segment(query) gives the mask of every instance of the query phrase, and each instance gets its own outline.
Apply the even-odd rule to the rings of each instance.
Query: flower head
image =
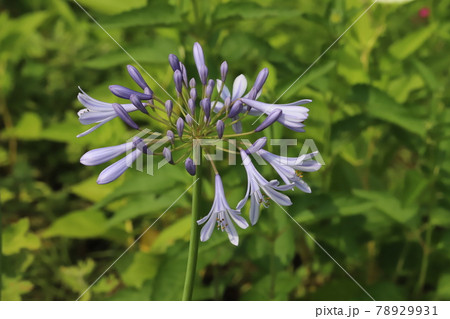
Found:
[[[116,98],[125,99],[115,103],[109,103],[96,100],[82,91],[78,95],[78,100],[86,107],[78,112],[80,123],[94,126],[77,136],[84,136],[117,117],[134,130],[140,131],[137,136],[122,144],[91,150],[85,153],[80,160],[82,164],[90,166],[102,164],[124,155],[123,157],[110,165],[99,174],[97,182],[101,184],[112,182],[124,173],[141,156],[149,155],[159,158],[160,163],[175,165],[184,165],[185,171],[196,178],[202,174],[196,159],[196,141],[201,139],[220,140],[229,146],[228,152],[232,153],[230,137],[235,137],[231,129],[240,136],[250,135],[263,130],[277,122],[294,131],[303,132],[304,122],[308,116],[308,109],[302,106],[312,100],[302,100],[286,104],[270,104],[257,101],[261,94],[269,73],[267,68],[262,69],[249,90],[247,79],[242,73],[232,80],[231,91],[224,82],[230,77],[228,64],[225,60],[220,67],[220,79],[210,79],[203,49],[199,43],[193,45],[193,55],[199,78],[189,78],[185,66],[176,55],[170,54],[168,58],[177,99],[156,96],[140,72],[134,66],[128,65],[127,69],[130,76],[136,84],[135,89],[117,85],[108,86],[110,91]],[[250,219],[252,226],[258,221],[261,204],[267,208],[271,200],[280,205],[287,206],[292,204],[291,199],[281,192],[292,189],[296,186],[305,192],[311,191],[298,172],[318,170],[321,165],[312,160],[311,154],[304,155],[301,162],[293,162],[293,158],[281,157],[263,150],[268,138],[262,137],[246,150],[240,149],[241,158],[247,174],[247,190],[245,196],[238,204],[236,209],[231,209],[225,197],[225,191],[217,168],[209,154],[215,146],[202,145],[203,154],[207,157],[215,174],[215,196],[211,211],[197,223],[204,224],[201,231],[201,241],[209,240],[215,224],[219,229],[226,232],[232,244],[237,245],[239,240],[235,224],[242,228],[249,227],[247,222],[239,213],[250,197]],[[260,174],[252,163],[249,154],[256,154],[263,157],[278,173],[286,185],[281,185],[277,179],[269,181]],[[135,111],[145,115],[151,123],[157,122],[160,133],[152,131],[152,136],[145,136],[150,130],[142,130],[142,119],[137,124],[132,117]],[[258,127],[246,132],[242,123],[247,116],[260,116],[264,114],[268,115]]]

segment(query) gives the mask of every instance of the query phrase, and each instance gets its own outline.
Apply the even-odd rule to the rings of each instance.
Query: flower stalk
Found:
[[[194,182],[192,198],[191,215],[192,220],[191,225],[191,232],[190,237],[188,257],[185,281],[184,289],[182,299],[184,301],[191,301],[192,297],[195,279],[198,251],[200,236],[199,234],[200,228],[197,222],[201,217],[200,212],[200,205],[199,205],[201,193],[202,186],[201,173],[201,168],[199,164],[193,177],[193,182]],[[199,150],[200,154],[201,157],[201,150]]]

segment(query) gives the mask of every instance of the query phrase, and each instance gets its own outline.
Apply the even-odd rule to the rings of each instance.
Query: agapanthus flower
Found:
[[[292,203],[289,197],[278,191],[285,191],[293,188],[293,184],[279,185],[279,181],[275,180],[267,181],[258,171],[245,151],[241,149],[240,152],[243,164],[247,174],[247,190],[243,199],[238,204],[236,208],[240,210],[246,203],[249,197],[251,202],[250,211],[250,220],[252,225],[255,225],[259,218],[260,212],[260,206],[268,207],[269,200],[272,200],[282,206],[290,206]]]
[[[110,92],[120,101],[110,103],[99,101],[81,91],[77,98],[86,108],[78,112],[80,122],[87,125],[94,124],[94,126],[77,136],[83,136],[92,132],[109,121],[118,118],[138,133],[135,137],[128,138],[121,144],[88,151],[81,157],[80,162],[86,166],[100,165],[120,157],[117,161],[111,164],[100,173],[97,182],[103,184],[111,182],[120,176],[142,156],[153,156],[157,161],[174,165],[183,165],[187,173],[198,179],[202,174],[202,161],[196,162],[196,145],[198,140],[221,140],[226,145],[231,146],[231,138],[236,137],[231,128],[241,136],[251,137],[256,132],[260,132],[277,122],[297,132],[303,132],[304,122],[308,116],[308,109],[302,106],[311,100],[302,100],[286,104],[270,104],[257,101],[261,94],[269,72],[266,68],[262,69],[257,76],[252,87],[248,90],[247,78],[242,74],[234,78],[231,91],[225,84],[228,76],[229,67],[226,61],[220,65],[220,79],[210,79],[203,50],[199,43],[195,43],[193,49],[194,60],[198,75],[197,80],[188,76],[186,66],[173,54],[169,54],[169,64],[172,71],[176,99],[157,96],[152,90],[139,71],[131,65],[127,66],[128,73],[136,84],[136,88],[129,88],[116,84],[109,86]],[[271,200],[280,205],[287,206],[293,203],[283,192],[297,187],[306,192],[311,191],[298,172],[316,171],[321,165],[312,160],[312,154],[307,154],[299,161],[294,162],[293,158],[281,157],[263,150],[267,140],[264,136],[247,148],[245,143],[238,140],[243,166],[247,174],[247,192],[234,210],[230,208],[218,169],[209,155],[216,146],[202,145],[200,153],[207,159],[215,176],[215,198],[210,212],[197,222],[204,225],[201,231],[201,241],[209,240],[215,224],[221,230],[227,233],[232,244],[238,245],[239,238],[235,224],[243,229],[248,227],[248,223],[241,214],[241,210],[250,197],[250,221],[253,226],[258,220],[261,206],[268,206]],[[253,164],[249,154],[258,154],[272,166],[285,184],[281,185],[277,179],[269,181],[261,175]],[[159,133],[154,130],[155,126],[144,128],[141,119],[137,124],[132,117],[136,110],[146,115],[151,123],[158,122]],[[245,132],[242,123],[249,116],[258,116],[267,115],[257,127]],[[235,152],[225,146],[224,151]]]
[[[205,241],[210,238],[215,225],[217,224],[217,229],[227,232],[230,242],[237,246],[239,242],[238,234],[233,224],[234,221],[240,228],[244,229],[248,227],[248,223],[240,214],[239,210],[235,210],[231,209],[226,199],[221,177],[217,174],[215,176],[215,195],[212,207],[209,213],[204,217],[198,221],[199,225],[206,223],[201,229],[200,238],[201,241]]]
[[[319,170],[322,165],[318,161],[310,160],[318,153],[316,152],[302,155],[297,158],[291,157],[285,157],[274,154],[262,149],[255,152],[265,160],[274,168],[286,185],[292,185],[292,183],[298,188],[304,192],[311,193],[311,189],[303,179],[302,172],[311,172]]]

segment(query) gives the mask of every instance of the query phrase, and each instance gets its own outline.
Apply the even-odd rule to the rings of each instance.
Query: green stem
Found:
[[[196,221],[200,219],[200,207],[199,203],[201,194],[201,168],[198,164],[195,176],[193,178],[194,182],[192,198],[192,216],[191,231],[189,249],[185,282],[182,300],[184,301],[188,301],[192,300],[193,289],[195,280],[196,268],[200,235],[200,228]]]

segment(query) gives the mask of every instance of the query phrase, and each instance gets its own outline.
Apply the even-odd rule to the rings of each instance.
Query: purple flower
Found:
[[[139,149],[135,149],[134,151],[127,155],[125,157],[104,169],[99,175],[97,181],[98,184],[104,184],[109,183],[113,181],[122,175],[132,164],[139,157],[144,153]]]
[[[135,147],[134,142],[129,142],[123,144],[112,146],[95,149],[89,151],[84,154],[80,159],[80,163],[87,166],[93,166],[105,163],[122,154],[128,151],[130,151]]]
[[[239,211],[231,209],[226,199],[222,182],[220,177],[217,173],[215,176],[215,195],[212,207],[208,214],[197,222],[200,225],[206,223],[201,229],[200,238],[201,241],[206,241],[210,238],[215,225],[217,222],[217,228],[222,231],[226,231],[228,235],[229,239],[232,244],[237,246],[239,242],[239,238],[236,229],[233,224],[234,221],[240,228],[244,229],[248,227],[247,221],[241,216]]]
[[[247,175],[248,184],[246,193],[243,199],[238,203],[237,208],[239,210],[245,205],[249,196],[251,200],[250,213],[250,220],[252,225],[255,225],[259,218],[260,210],[260,205],[263,204],[266,208],[268,204],[268,199],[263,196],[263,192],[270,199],[282,206],[290,206],[292,203],[288,196],[278,192],[279,191],[284,191],[293,188],[293,184],[279,186],[279,182],[276,180],[268,181],[257,171],[250,158],[243,149],[240,152]]]
[[[80,123],[86,125],[90,124],[99,123],[86,131],[76,136],[81,137],[86,135],[92,132],[102,125],[118,116],[113,107],[113,103],[108,103],[97,100],[87,95],[84,91],[80,89],[81,93],[78,94],[78,99],[86,108],[79,111],[78,114]],[[122,106],[126,112],[132,112],[138,110],[133,104],[122,104]]]
[[[311,172],[319,170],[322,165],[318,162],[311,159],[318,153],[316,152],[303,155],[297,158],[291,157],[285,157],[274,154],[262,149],[257,152],[258,156],[259,155],[271,165],[277,172],[283,181],[287,184],[292,185],[292,183],[298,188],[304,192],[311,193],[311,190],[307,183],[303,181],[302,176],[300,172]]]
[[[280,109],[282,113],[277,120],[280,123],[286,127],[297,132],[305,132],[304,127],[303,121],[307,119],[309,109],[299,105],[305,104],[311,102],[311,100],[301,100],[293,103],[287,104],[270,104],[244,98],[240,99],[246,104],[254,109],[266,114],[269,115],[276,109]]]

